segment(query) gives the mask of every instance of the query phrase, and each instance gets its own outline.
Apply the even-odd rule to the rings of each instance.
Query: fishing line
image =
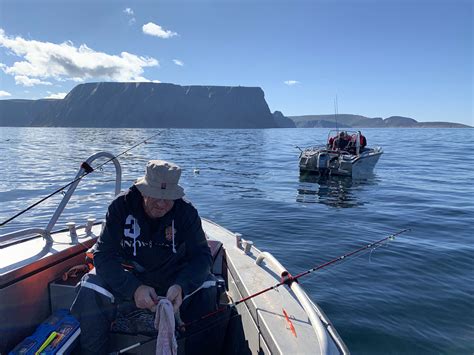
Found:
[[[375,250],[377,248],[374,248],[370,250],[369,255],[369,263],[370,265],[371,261],[372,254]]]
[[[313,268],[305,271],[293,277],[291,282],[297,279],[306,275],[324,268],[341,261],[347,258],[360,253],[369,249],[376,248],[390,241],[395,239],[395,237],[401,234],[411,230],[412,229],[404,229],[400,231],[380,240],[366,245],[360,248],[324,263]]]
[[[100,164],[94,168],[85,162],[82,163],[80,167],[84,169],[84,173],[67,184],[59,188],[53,192],[36,202],[31,205],[15,215],[0,223],[0,227],[3,226],[36,206],[53,196],[61,192],[65,189],[83,178],[89,174],[97,170],[101,171],[102,167],[110,162],[115,159],[125,154],[131,150],[153,138],[162,133],[159,132],[143,140],[111,158]]]
[[[362,251],[356,255],[353,256],[349,259],[345,258],[339,262],[339,266],[349,262],[365,256],[365,255],[369,254],[369,263],[371,263],[371,259],[370,258],[373,252],[380,248],[384,247],[388,247],[390,240],[385,240],[385,241],[377,245],[376,246]],[[311,280],[313,280],[317,275],[317,273],[313,273],[306,278],[305,277],[305,282]],[[331,269],[325,272],[327,273],[331,273]]]

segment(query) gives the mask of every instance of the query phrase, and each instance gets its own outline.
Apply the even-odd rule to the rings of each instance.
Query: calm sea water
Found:
[[[183,167],[182,182],[188,196],[202,215],[253,241],[260,249],[271,252],[294,274],[405,228],[413,229],[383,248],[301,279],[302,284],[311,296],[327,313],[353,354],[427,353],[470,354],[474,353],[474,202],[474,129],[368,129],[364,131],[370,145],[381,145],[385,152],[375,169],[375,175],[366,180],[304,178],[299,175],[297,145],[303,147],[324,141],[328,132],[324,129],[210,130],[176,130],[170,129],[121,157],[124,176],[123,189],[144,173],[145,163],[150,159],[168,159]],[[73,179],[81,162],[94,153],[104,150],[116,154],[159,131],[148,129],[0,128],[0,217],[2,221]],[[106,165],[103,170],[87,176],[80,185],[60,222],[61,226],[76,213],[101,219],[112,197],[114,174],[112,166]],[[46,224],[61,196],[55,196],[0,229],[0,234],[23,228]]]

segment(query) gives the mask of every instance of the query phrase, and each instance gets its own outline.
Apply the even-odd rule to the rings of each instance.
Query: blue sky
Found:
[[[334,112],[334,100],[337,94],[340,113],[351,113],[373,117],[406,116],[421,121],[450,121],[473,125],[473,4],[467,0],[317,0],[305,1],[297,0],[139,1],[42,1],[0,0],[0,99],[61,97],[79,83],[99,81],[152,81],[191,85],[259,86],[263,89],[271,111],[280,110],[286,115],[329,114]]]

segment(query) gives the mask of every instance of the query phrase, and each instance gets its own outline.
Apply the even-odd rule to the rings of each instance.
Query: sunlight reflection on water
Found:
[[[326,138],[327,129],[222,130],[35,128],[4,128],[0,129],[0,217],[2,221],[73,179],[82,161],[98,151],[104,150],[116,154],[159,131],[157,138],[134,149],[120,158],[123,171],[123,188],[130,186],[143,172],[148,159],[172,160],[183,168],[182,179],[187,195],[202,215],[252,240],[261,249],[271,251],[292,273],[301,271],[409,226],[413,231],[372,255],[328,270],[302,281],[302,285],[327,313],[353,353],[384,353],[389,349],[395,353],[472,353],[474,332],[472,246],[474,212],[473,155],[460,153],[474,151],[473,130],[451,129],[368,129],[364,131],[370,145],[381,145],[385,152],[378,163],[373,177],[362,181],[340,178],[301,177],[298,168],[298,147],[310,146]],[[72,218],[79,224],[91,215],[101,220],[113,195],[114,172],[111,165],[84,178],[59,222],[59,227]],[[21,228],[46,225],[61,196],[57,195],[0,229],[1,234]]]

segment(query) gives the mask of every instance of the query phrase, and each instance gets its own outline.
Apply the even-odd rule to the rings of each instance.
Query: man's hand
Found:
[[[167,292],[166,297],[173,305],[174,312],[176,313],[179,309],[182,303],[182,287],[176,284],[170,287]]]
[[[153,287],[142,285],[137,288],[134,294],[134,300],[137,307],[143,309],[148,309],[152,311],[156,310],[156,304],[158,300],[158,297]]]

